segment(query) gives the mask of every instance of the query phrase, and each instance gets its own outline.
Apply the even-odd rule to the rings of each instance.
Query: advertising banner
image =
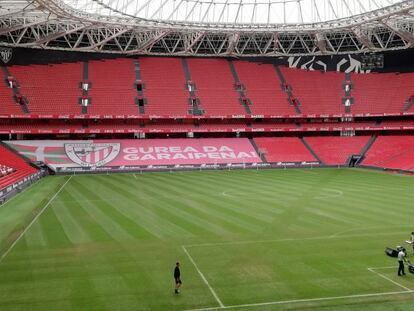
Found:
[[[213,139],[159,139],[137,140],[91,140],[83,141],[79,140],[9,141],[8,144],[24,156],[35,162],[40,161],[45,163],[54,170],[58,168],[74,168],[95,169],[107,167],[116,167],[120,168],[154,166],[221,164],[238,164],[258,163],[262,162],[249,140],[244,138],[235,138]]]

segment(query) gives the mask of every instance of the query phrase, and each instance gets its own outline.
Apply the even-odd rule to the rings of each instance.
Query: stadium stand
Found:
[[[119,59],[100,61],[89,61],[89,79],[92,84],[88,94],[92,101],[88,107],[88,113],[101,115],[110,114],[114,115],[126,114],[139,114],[138,106],[136,102],[137,93],[134,83],[136,82],[133,59]]]
[[[190,107],[189,104],[189,94],[185,87],[186,83],[185,77],[181,60],[177,58],[145,58],[143,57],[139,59],[140,63],[141,73],[142,80],[144,84],[144,95],[148,102],[145,108],[145,113],[149,115],[153,114],[164,115],[187,115]]]
[[[291,86],[294,97],[300,101],[300,109],[303,114],[332,114],[345,113],[345,108],[342,102],[343,91],[342,86],[345,79],[343,73],[314,71],[307,71],[299,69],[280,67],[287,84]]]
[[[0,81],[0,114],[21,114],[24,112],[23,111],[19,104],[15,101],[13,97],[13,93],[12,89],[8,86],[6,82]]]
[[[27,97],[28,101],[27,105],[31,114],[81,114],[81,107],[79,103],[79,99],[81,92],[79,85],[82,79],[82,63],[69,63],[50,65],[13,66],[8,69],[18,82],[21,94]]]
[[[391,73],[372,73],[370,74],[351,74],[351,79],[353,87],[352,92],[352,97],[354,98],[354,102],[351,107],[351,113],[389,113],[402,112],[407,101],[414,92],[414,74],[410,73],[403,74]]]
[[[262,138],[255,138],[254,140],[259,150],[260,154],[264,154],[268,162],[301,162],[305,161],[310,162],[317,161],[311,153],[301,141],[298,137],[264,137]]]
[[[94,60],[87,62],[89,87],[87,96],[91,99],[86,113],[94,115],[167,115],[188,116],[190,108],[190,93],[186,86],[186,76],[181,58],[169,58],[141,57],[137,60],[124,58],[104,60]],[[290,88],[292,92],[291,100],[298,101],[301,114],[342,114],[346,111],[343,103],[345,74],[336,72],[309,71],[278,66],[286,84],[282,84],[273,65],[246,61],[233,61],[235,72],[239,79],[247,100],[250,100],[249,108],[253,115],[290,115],[298,113],[293,105],[288,102],[288,95],[283,88]],[[28,99],[28,109],[31,114],[82,114],[80,99],[82,95],[80,84],[83,79],[83,62],[48,65],[9,66],[8,70],[17,83],[20,94]],[[414,73],[380,73],[360,74],[352,73],[350,77],[352,88],[349,96],[353,101],[350,109],[350,113],[399,113],[405,111],[413,111],[414,81]],[[195,95],[206,115],[235,115],[248,113],[242,104],[227,60],[217,59],[187,59],[189,75],[195,86]],[[9,114],[23,114],[22,107],[15,102],[13,91],[3,82],[0,86],[0,113]],[[140,76],[143,88],[142,95],[138,94],[136,85],[138,81],[134,62],[139,62]],[[144,100],[144,112],[140,112],[138,105],[138,98]]]
[[[385,168],[407,170],[414,170],[414,136],[379,136],[366,154],[366,156],[362,163],[364,165]]]
[[[4,146],[0,145],[0,190],[36,172],[36,169],[32,167],[16,154],[9,150]],[[4,170],[6,174],[2,175]]]
[[[14,169],[5,165],[0,164],[0,178],[5,176],[13,172],[14,170]]]
[[[188,63],[191,77],[195,84],[196,92],[197,96],[200,100],[201,104],[207,115],[222,115],[245,114],[246,112],[239,100],[235,87],[228,63],[226,60],[218,59],[188,59]]]
[[[322,161],[327,165],[342,165],[346,164],[347,159],[353,154],[360,154],[364,146],[367,144],[370,137],[368,136],[354,136],[352,137],[309,137],[303,138],[311,147]]]
[[[261,64],[253,62],[239,61],[233,61],[234,64],[240,79],[240,81],[245,88],[246,96],[253,102],[250,108],[253,114],[266,114],[283,115],[294,114],[296,113],[293,107],[287,102],[287,95],[283,90],[282,92],[281,83],[276,74],[274,66],[269,64]]]

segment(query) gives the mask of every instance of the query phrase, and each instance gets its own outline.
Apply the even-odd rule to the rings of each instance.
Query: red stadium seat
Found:
[[[36,172],[36,169],[31,166],[25,161],[20,157],[11,151],[4,147],[5,146],[0,145],[0,165],[1,167],[5,166],[13,169],[13,171],[4,176],[0,177],[0,189],[2,189],[10,185],[11,185],[27,176],[28,176]]]

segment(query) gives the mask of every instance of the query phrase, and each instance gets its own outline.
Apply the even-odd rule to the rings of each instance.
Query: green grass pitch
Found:
[[[397,277],[397,261],[384,255],[384,247],[405,243],[413,230],[414,177],[355,169],[255,170],[196,172],[66,176],[47,177],[32,186],[0,208],[0,311],[81,310],[205,310],[355,310],[414,310],[414,274]],[[181,262],[183,286],[180,295],[174,295],[173,270],[176,260]]]

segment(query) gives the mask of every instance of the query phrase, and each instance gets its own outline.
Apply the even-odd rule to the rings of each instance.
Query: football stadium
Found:
[[[414,182],[414,0],[0,0],[0,311],[122,311],[153,310],[158,311],[257,310],[414,311],[414,226],[413,221]]]

